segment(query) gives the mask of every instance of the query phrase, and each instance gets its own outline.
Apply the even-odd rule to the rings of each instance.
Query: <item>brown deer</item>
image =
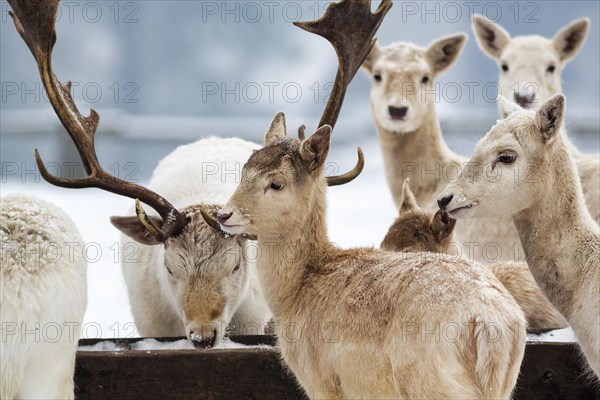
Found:
[[[447,212],[440,210],[434,213],[426,211],[420,207],[409,187],[408,178],[403,185],[403,195],[398,217],[389,229],[380,246],[383,250],[403,252],[423,252],[442,253],[457,256],[461,255],[459,246],[454,239],[454,228],[457,220],[449,216]],[[502,283],[515,299],[525,314],[528,329],[536,331],[564,328],[569,324],[556,308],[548,301],[539,288],[526,263],[522,262],[498,262],[488,266],[497,279]]]
[[[256,235],[261,254],[257,259],[258,275],[267,301],[274,314],[276,329],[283,357],[310,398],[509,398],[516,381],[524,350],[523,329],[525,322],[522,312],[505,288],[487,270],[463,260],[454,260],[444,255],[400,254],[368,249],[339,250],[328,239],[326,225],[326,190],[328,183],[323,171],[330,145],[331,125],[323,125],[311,136],[303,140],[287,137],[284,113],[278,113],[266,133],[264,147],[253,154],[244,167],[241,182],[228,203],[217,214],[218,223],[226,233]],[[331,4],[322,19],[310,25],[313,31],[323,34],[358,36],[367,24],[357,22],[359,13],[370,14],[368,1]],[[360,174],[359,165],[346,175],[348,182]],[[489,335],[492,324],[497,330],[493,341]],[[380,8],[374,15],[382,19],[384,11]],[[441,332],[451,327],[452,338]],[[380,7],[392,5],[385,1]]]

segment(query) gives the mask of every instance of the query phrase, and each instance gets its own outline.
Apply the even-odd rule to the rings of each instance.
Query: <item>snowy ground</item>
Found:
[[[42,180],[38,183],[7,182],[2,184],[2,196],[16,192],[33,194],[59,205],[74,219],[85,241],[78,249],[88,258],[88,283],[89,301],[82,332],[83,338],[124,338],[138,336],[129,307],[125,284],[120,271],[119,233],[109,222],[110,215],[123,215],[132,205],[132,200],[94,189],[69,190],[53,187]],[[329,205],[328,219],[330,239],[342,248],[357,246],[378,246],[397,214],[385,181],[380,151],[374,140],[363,148],[367,164],[362,175],[354,182],[344,186],[332,188],[328,191]],[[340,170],[351,169],[356,158],[355,148],[338,146],[330,156],[330,161],[340,161]],[[574,341],[571,329],[567,329],[545,334],[532,340]]]

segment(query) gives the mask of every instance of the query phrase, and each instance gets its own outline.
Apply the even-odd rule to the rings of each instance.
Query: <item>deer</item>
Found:
[[[328,239],[325,219],[326,207],[326,182],[323,169],[330,143],[331,126],[325,125],[303,141],[286,137],[284,114],[277,114],[265,136],[265,146],[253,154],[245,165],[241,182],[226,206],[219,210],[217,217],[223,231],[232,234],[256,235],[263,256],[257,261],[258,276],[269,307],[273,311],[278,342],[282,356],[310,398],[509,398],[517,378],[524,351],[524,341],[516,331],[526,323],[522,310],[503,285],[487,270],[464,259],[456,260],[446,255],[397,253],[366,249],[339,250]],[[432,327],[457,329],[458,342],[421,340]],[[497,336],[501,339],[492,343],[486,339],[491,325],[498,329]]]
[[[534,109],[555,94],[562,93],[561,74],[567,63],[577,55],[583,46],[588,35],[590,23],[588,18],[577,19],[561,29],[551,39],[536,35],[517,36],[513,38],[501,25],[488,20],[480,15],[474,14],[472,27],[481,50],[498,64],[500,74],[498,83],[501,94],[517,103],[523,108]],[[600,161],[599,154],[583,154],[567,137],[566,142],[575,159],[582,185],[587,206],[596,222],[600,222]]]
[[[257,260],[257,271],[266,300],[274,315],[274,323],[281,354],[309,398],[468,398],[509,398],[516,381],[524,349],[522,334],[525,320],[522,312],[512,297],[490,272],[465,260],[452,260],[444,255],[400,254],[365,248],[341,250],[328,240],[326,222],[326,189],[329,185],[323,169],[330,147],[332,127],[336,119],[323,115],[318,129],[309,137],[294,138],[287,136],[285,114],[277,113],[265,135],[264,147],[252,154],[244,166],[241,181],[230,199],[214,218],[224,232],[233,235],[255,235],[262,254]],[[373,44],[371,37],[392,2],[384,1],[373,15],[370,9],[370,1],[331,3],[319,21],[297,25],[320,35],[335,35],[354,39],[340,40],[333,46],[354,50],[337,50],[340,59],[345,54],[353,58],[351,72],[355,73]],[[456,328],[456,340],[421,340],[425,327],[445,327],[449,324]],[[499,329],[493,344],[484,338],[489,322]],[[362,165],[360,156],[357,164],[346,176],[345,184],[360,175]],[[364,52],[349,43],[364,43]],[[356,40],[372,28],[366,39]]]
[[[408,178],[403,185],[403,196],[398,216],[390,227],[379,247],[386,251],[409,252],[427,252],[448,254],[457,257],[462,256],[459,245],[455,242],[454,233],[457,220],[449,216],[447,212],[440,210],[434,213],[425,210],[420,207],[410,188]],[[501,262],[491,264],[489,268],[496,278],[503,284],[519,305],[523,311],[527,322],[527,329],[536,332],[569,327],[568,323],[560,313],[546,298],[539,288],[525,262]]]
[[[494,216],[511,216],[520,238],[531,273],[545,295],[567,320],[573,329],[585,357],[597,377],[600,372],[600,228],[586,206],[574,158],[561,131],[566,107],[565,95],[557,94],[542,103],[537,110],[523,109],[518,105],[502,97],[498,102],[502,117],[478,143],[471,161],[458,177],[441,192],[438,198],[438,206],[455,219]]]
[[[455,178],[468,159],[451,151],[444,140],[435,108],[435,78],[453,64],[460,54],[467,38],[465,34],[459,33],[437,39],[424,48],[405,42],[400,42],[384,47],[375,45],[361,67],[371,76],[370,106],[383,158],[387,181],[396,206],[400,206],[402,198],[402,185],[406,178],[412,178],[411,186],[418,203],[428,210],[436,209],[436,198],[443,188]],[[467,225],[462,223],[456,230],[457,241],[461,246],[461,253],[471,260],[487,265],[497,262],[524,262],[524,253],[515,228],[510,218],[488,218],[469,221]],[[599,162],[585,159],[578,163],[579,169],[593,215],[600,217],[600,207],[595,211],[593,205],[600,196],[600,182],[594,186],[595,175],[588,172]]]
[[[92,109],[88,118],[81,115],[70,94],[70,84],[62,85],[55,77],[50,60],[56,34],[54,29],[57,0],[45,5],[12,0],[16,26],[37,61],[44,87],[55,111],[79,152],[88,176],[81,179],[70,179],[54,176],[47,171],[36,148],[36,163],[43,178],[53,185],[71,189],[92,187],[136,199],[135,215],[111,217],[111,223],[123,233],[122,246],[130,245],[129,238],[139,247],[138,259],[133,262],[122,261],[122,268],[131,302],[132,313],[141,336],[186,336],[198,349],[208,349],[219,345],[226,334],[263,333],[271,318],[256,276],[254,259],[255,243],[252,236],[229,236],[207,216],[216,212],[234,191],[237,177],[207,174],[203,165],[217,165],[222,170],[234,170],[259,146],[237,138],[208,138],[177,148],[158,164],[147,188],[118,178],[102,169],[94,149],[94,136],[99,123],[99,115]],[[340,112],[337,103],[343,99],[342,84],[347,86],[354,75],[346,71],[354,65],[341,64],[339,69],[332,99],[328,102],[325,112],[329,118]],[[348,178],[343,175],[327,177],[330,185],[340,185]],[[141,203],[151,206],[155,212],[147,214]],[[299,127],[299,135],[303,134],[304,127]]]
[[[0,398],[5,399],[53,398],[74,399],[74,380],[75,356],[84,315],[87,305],[87,264],[81,252],[73,251],[73,243],[84,243],[73,221],[63,210],[52,204],[32,196],[17,194],[0,198],[0,242],[2,247],[0,273],[0,319],[2,326],[2,340],[0,344]]]
[[[122,261],[122,267],[130,298],[132,313],[141,336],[186,336],[197,349],[208,349],[219,345],[226,333],[262,333],[271,316],[257,281],[254,262],[248,257],[252,252],[251,238],[228,236],[205,223],[202,213],[220,208],[214,201],[225,201],[235,187],[235,178],[221,182],[221,175],[213,176],[203,173],[202,162],[232,169],[247,158],[258,146],[239,139],[204,139],[178,148],[160,162],[152,177],[149,188],[115,177],[102,169],[94,148],[95,133],[99,123],[99,115],[93,109],[87,118],[79,112],[70,92],[70,83],[62,85],[54,74],[51,61],[52,49],[56,39],[55,25],[58,1],[35,2],[11,0],[12,16],[18,31],[32,52],[37,63],[43,85],[53,108],[77,148],[88,176],[78,179],[55,176],[48,172],[37,149],[35,153],[36,164],[43,178],[52,185],[72,189],[97,188],[120,195],[136,199],[136,216],[111,217],[112,224],[123,233],[122,245],[130,244],[131,238],[139,249],[135,262]],[[151,206],[154,211],[147,215],[141,203]]]

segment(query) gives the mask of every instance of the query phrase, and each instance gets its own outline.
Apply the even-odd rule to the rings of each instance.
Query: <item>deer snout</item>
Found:
[[[389,106],[388,109],[389,114],[392,119],[397,120],[402,120],[406,115],[408,111],[408,107],[405,106],[401,107]]]
[[[204,332],[204,329],[199,330],[189,330],[189,336],[191,341],[195,348],[200,349],[209,349],[215,346],[218,333],[215,327],[212,331]]]
[[[225,224],[230,218],[233,214],[234,213],[224,209],[222,209],[218,211],[217,215],[217,219],[220,224]]]
[[[521,106],[523,108],[528,108],[534,103],[535,99],[535,93],[527,93],[515,92],[514,94],[514,98],[515,102]]]
[[[445,210],[448,204],[452,201],[453,197],[453,194],[449,194],[449,195],[442,196],[437,199],[437,203],[440,210]]]

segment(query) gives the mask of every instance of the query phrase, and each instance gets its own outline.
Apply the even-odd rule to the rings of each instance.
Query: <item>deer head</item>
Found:
[[[454,35],[443,37],[434,41],[425,48],[422,48],[410,43],[397,43],[384,47],[379,47],[377,42],[362,65],[364,70],[370,75],[372,83],[371,96],[371,111],[378,125],[388,131],[402,134],[412,132],[420,128],[435,108],[435,80],[439,74],[446,70],[455,62],[462,50],[467,39],[465,34],[460,33]]]
[[[450,217],[446,211],[439,210],[435,213],[427,212],[420,207],[409,187],[408,178],[403,184],[403,194],[398,217],[389,229],[381,244],[381,249],[391,251],[449,253],[453,242],[453,231],[457,220]]]
[[[486,19],[480,15],[475,15],[473,21],[473,29],[480,47],[485,53],[496,61],[500,69],[499,84],[502,96],[517,103],[522,107],[534,109],[555,94],[562,92],[561,83],[561,73],[566,63],[576,56],[583,45],[589,30],[589,19],[585,18],[574,21],[557,32],[554,37],[550,39],[535,35],[515,37],[511,38],[510,34],[501,26]]]
[[[438,197],[439,208],[447,211],[453,218],[480,217],[503,217],[512,215],[531,206],[536,202],[543,193],[551,172],[553,163],[557,161],[553,156],[565,112],[565,97],[559,94],[552,97],[542,104],[537,111],[525,110],[504,98],[500,98],[500,108],[503,119],[497,122],[476,146],[472,159],[465,166],[455,181],[448,185]]]
[[[287,136],[284,113],[277,113],[265,135],[264,147],[252,154],[244,167],[240,184],[226,206],[219,210],[217,217],[223,231],[233,234],[261,235],[267,233],[275,235],[285,235],[291,227],[298,228],[306,225],[307,218],[315,213],[324,212],[315,208],[315,204],[324,199],[324,193],[329,179],[324,176],[324,166],[330,147],[331,129],[329,125],[322,126],[311,136],[301,141]],[[362,170],[362,155],[359,148],[359,161],[353,170],[344,175],[344,183],[351,181],[359,175]]]

